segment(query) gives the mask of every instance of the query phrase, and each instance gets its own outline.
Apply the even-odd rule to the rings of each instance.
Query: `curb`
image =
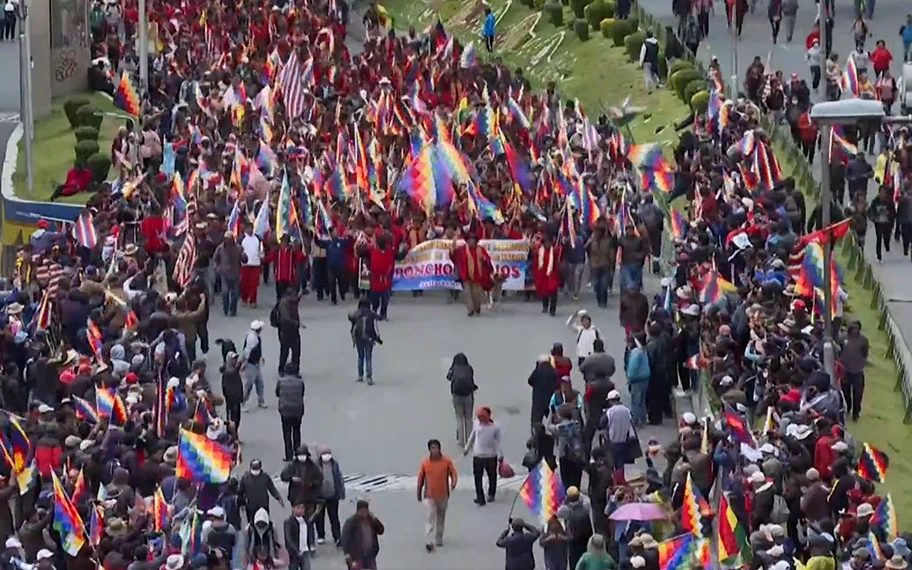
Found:
[[[24,134],[24,127],[22,122],[19,122],[10,136],[7,142],[6,151],[2,171],[2,180],[0,180],[0,189],[4,198],[8,199],[19,200],[15,195],[13,184],[13,176],[16,171],[18,155],[18,145]]]

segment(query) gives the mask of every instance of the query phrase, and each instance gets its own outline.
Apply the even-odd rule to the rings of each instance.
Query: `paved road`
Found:
[[[342,517],[352,514],[356,499],[366,496],[388,529],[382,544],[380,567],[422,570],[427,568],[495,570],[503,566],[503,554],[493,543],[504,526],[522,480],[519,476],[500,485],[497,502],[480,509],[472,503],[471,459],[461,457],[455,442],[455,425],[445,375],[454,353],[465,352],[475,369],[479,390],[475,405],[489,405],[503,429],[506,458],[515,465],[521,461],[527,436],[530,393],[526,381],[537,357],[559,340],[572,353],[576,337],[563,326],[566,315],[580,307],[594,307],[591,296],[585,296],[581,305],[563,304],[556,319],[541,314],[539,304],[510,299],[492,314],[485,312],[480,319],[467,319],[462,304],[450,305],[438,292],[417,300],[400,293],[394,297],[389,322],[380,324],[385,344],[375,350],[375,386],[355,383],[356,367],[346,314],[354,308],[352,301],[337,308],[308,296],[301,304],[302,320],[308,328],[302,332],[303,358],[302,369],[307,387],[307,409],[303,427],[304,441],[330,446],[348,478],[348,500],[342,509]],[[438,438],[456,462],[461,479],[450,507],[445,548],[430,556],[423,549],[423,511],[414,494],[416,472],[430,438]],[[263,332],[267,402],[271,407],[243,415],[241,433],[244,460],[262,459],[267,472],[277,476],[282,467],[282,446],[274,393],[278,345],[273,328]],[[215,309],[210,326],[213,338],[226,335],[241,345],[245,328],[253,318],[267,319],[273,288],[261,287],[260,309],[241,309],[236,318],[227,318]],[[610,352],[620,359],[623,353],[623,333],[617,323],[617,299],[613,298],[610,308],[592,313]],[[664,426],[642,430],[640,437],[644,442],[651,436],[668,443],[675,435],[669,419]],[[321,548],[320,568],[335,567],[337,556],[329,546]],[[216,386],[221,356],[212,350],[208,358]],[[519,500],[516,513],[527,516],[525,507]],[[678,402],[680,414],[690,409],[686,403]],[[643,471],[643,465],[630,467],[630,473]],[[574,374],[574,385],[581,385],[581,379]]]
[[[3,112],[18,112],[20,107],[20,103],[19,60],[19,43],[17,39],[16,41],[4,41],[0,42],[0,75],[4,80],[0,82],[0,115]]]
[[[804,59],[804,39],[816,19],[816,5],[808,0],[802,0],[793,43],[782,43],[782,35],[778,46],[773,46],[769,24],[766,15],[766,1],[759,0],[756,13],[748,15],[737,48],[739,63],[739,86],[743,81],[744,69],[757,54],[765,61],[767,54],[771,54],[771,68],[783,71],[786,78],[795,72],[810,82],[810,75]],[[876,263],[874,232],[870,228],[865,253],[874,264],[875,274],[882,284],[892,313],[902,332],[908,346],[912,347],[912,290],[908,285],[912,275],[912,263],[908,256],[903,256],[900,244],[894,242],[891,252],[884,254],[882,263]],[[908,14],[912,12],[912,4],[907,0],[877,0],[874,18],[868,23],[873,37],[868,43],[871,50],[876,39],[884,39],[895,58],[890,72],[897,78],[901,72],[902,44],[897,32]],[[700,48],[699,55],[706,62],[713,56],[718,57],[726,77],[731,77],[733,45],[731,33],[727,26],[723,5],[717,1],[718,11],[711,20],[709,36]],[[834,49],[843,63],[847,55],[854,47],[854,40],[850,30],[853,3],[846,0],[836,0],[836,18],[834,28]],[[676,19],[672,14],[670,0],[640,0],[643,6],[663,23],[676,27]],[[868,193],[872,197],[875,190],[873,183]],[[814,172],[819,172],[820,165],[817,159]]]

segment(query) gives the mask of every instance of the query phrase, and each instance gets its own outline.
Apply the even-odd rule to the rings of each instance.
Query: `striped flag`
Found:
[[[192,278],[197,257],[195,239],[192,234],[188,232],[178,255],[173,272],[173,278],[182,288],[187,286]]]
[[[304,90],[313,84],[313,59],[302,63],[298,61],[297,53],[295,51],[289,58],[283,67],[277,78],[277,84],[282,93],[287,113],[290,118],[296,118],[304,112]]]
[[[79,245],[88,249],[93,249],[97,243],[98,239],[97,232],[94,225],[93,217],[88,210],[82,212],[76,221],[73,230],[73,236]]]

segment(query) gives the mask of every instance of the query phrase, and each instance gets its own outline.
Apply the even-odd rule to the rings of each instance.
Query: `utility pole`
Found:
[[[148,92],[149,85],[148,80],[148,60],[149,56],[148,43],[148,19],[146,9],[146,0],[139,0],[139,4],[138,8],[139,14],[139,60],[140,88],[141,91],[140,98],[143,98]]]
[[[732,26],[730,26],[731,32],[732,54],[732,73],[730,85],[730,92],[729,96],[733,100],[737,99],[739,81],[738,68],[738,57],[739,37],[737,27],[737,13],[738,7],[736,1],[731,9],[734,21]]]
[[[830,55],[827,48],[828,44],[828,39],[827,37],[829,32],[827,23],[829,19],[829,11],[828,7],[830,0],[818,0],[818,17],[820,37],[820,49],[822,54],[821,69],[823,76],[823,82],[826,86],[826,62]]]
[[[25,146],[26,180],[27,190],[32,191],[34,178],[33,171],[33,117],[31,79],[31,49],[27,0],[22,0],[18,6],[18,19],[20,24],[19,37],[19,45],[20,59],[19,63],[20,87],[20,121],[23,125]]]

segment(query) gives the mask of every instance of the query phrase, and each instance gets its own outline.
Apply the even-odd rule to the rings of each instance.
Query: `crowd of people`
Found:
[[[590,282],[598,311],[572,314],[566,323],[577,337],[572,356],[559,344],[538,359],[531,375],[531,433],[523,466],[556,473],[567,498],[541,528],[514,517],[498,540],[509,570],[534,570],[534,544],[542,544],[546,570],[667,569],[669,552],[707,568],[705,540],[721,542],[717,564],[776,570],[798,567],[907,568],[912,537],[898,534],[892,500],[877,493],[889,460],[873,446],[854,441],[845,427],[861,417],[869,345],[834,268],[833,306],[824,307],[820,243],[838,239],[841,215],[830,228],[783,172],[759,121],[764,112],[789,121],[811,159],[818,135],[806,117],[813,91],[799,79],[786,84],[756,61],[748,71],[744,94],[725,100],[717,64],[710,66],[711,105],[683,131],[670,162],[656,145],[633,144],[603,116],[591,122],[578,102],[562,100],[554,83],[535,93],[521,70],[476,61],[474,44],[462,45],[440,24],[424,32],[387,33],[385,11],[374,3],[361,15],[367,37],[356,54],[345,40],[351,9],[344,1],[279,3],[150,3],[162,50],[152,58],[148,92],[132,103],[136,6],[130,1],[92,10],[93,58],[105,58],[113,70],[115,102],[136,112],[110,148],[117,179],[98,188],[74,227],[63,232],[43,221],[21,249],[6,296],[0,451],[4,456],[0,511],[3,568],[214,568],[310,568],[328,534],[353,570],[375,569],[384,525],[363,500],[344,522],[338,511],[347,494],[342,469],[329,448],[311,449],[300,441],[304,409],[299,304],[304,294],[332,304],[358,299],[349,318],[359,380],[374,384],[372,355],[398,279],[395,266],[425,242],[446,242],[451,300],[462,299],[471,318],[511,293],[541,300],[543,313],[556,316],[560,298],[579,299]],[[852,227],[861,239],[870,218],[887,248],[895,225],[907,247],[912,239],[908,194],[906,133],[900,129],[882,133],[891,155],[880,173],[881,193],[868,210],[860,197],[876,172],[855,152],[835,186],[850,185]],[[488,407],[476,409],[474,372],[461,353],[449,371],[459,444],[472,455],[476,505],[495,500],[503,456],[500,428]],[[229,473],[242,460],[239,437],[245,405],[266,406],[262,334],[275,327],[280,347],[276,390],[284,440],[283,494],[257,458],[237,478]],[[417,494],[428,510],[427,551],[442,545],[447,501],[458,475],[436,439],[419,471]],[[218,295],[225,316],[236,317],[238,304],[271,306],[268,321],[254,320],[239,345],[221,338],[222,366],[211,371],[208,320]],[[675,413],[674,396],[694,390],[705,374],[722,407],[713,418]],[[616,290],[626,347],[609,347],[595,323]],[[510,287],[494,245],[519,240],[528,251]],[[839,354],[835,371],[822,366],[823,310],[831,310]],[[663,277],[662,241],[668,233],[674,268],[652,300],[643,291],[644,272]],[[664,524],[611,516],[636,501],[665,508]],[[673,420],[679,427],[675,441],[640,443],[637,428]],[[847,130],[839,134],[837,154],[876,137]],[[644,456],[648,467],[644,480],[628,480],[625,467]],[[485,47],[496,50],[493,14],[483,12]],[[269,504],[287,502],[292,515],[275,521]],[[681,5],[683,35],[698,7]]]

